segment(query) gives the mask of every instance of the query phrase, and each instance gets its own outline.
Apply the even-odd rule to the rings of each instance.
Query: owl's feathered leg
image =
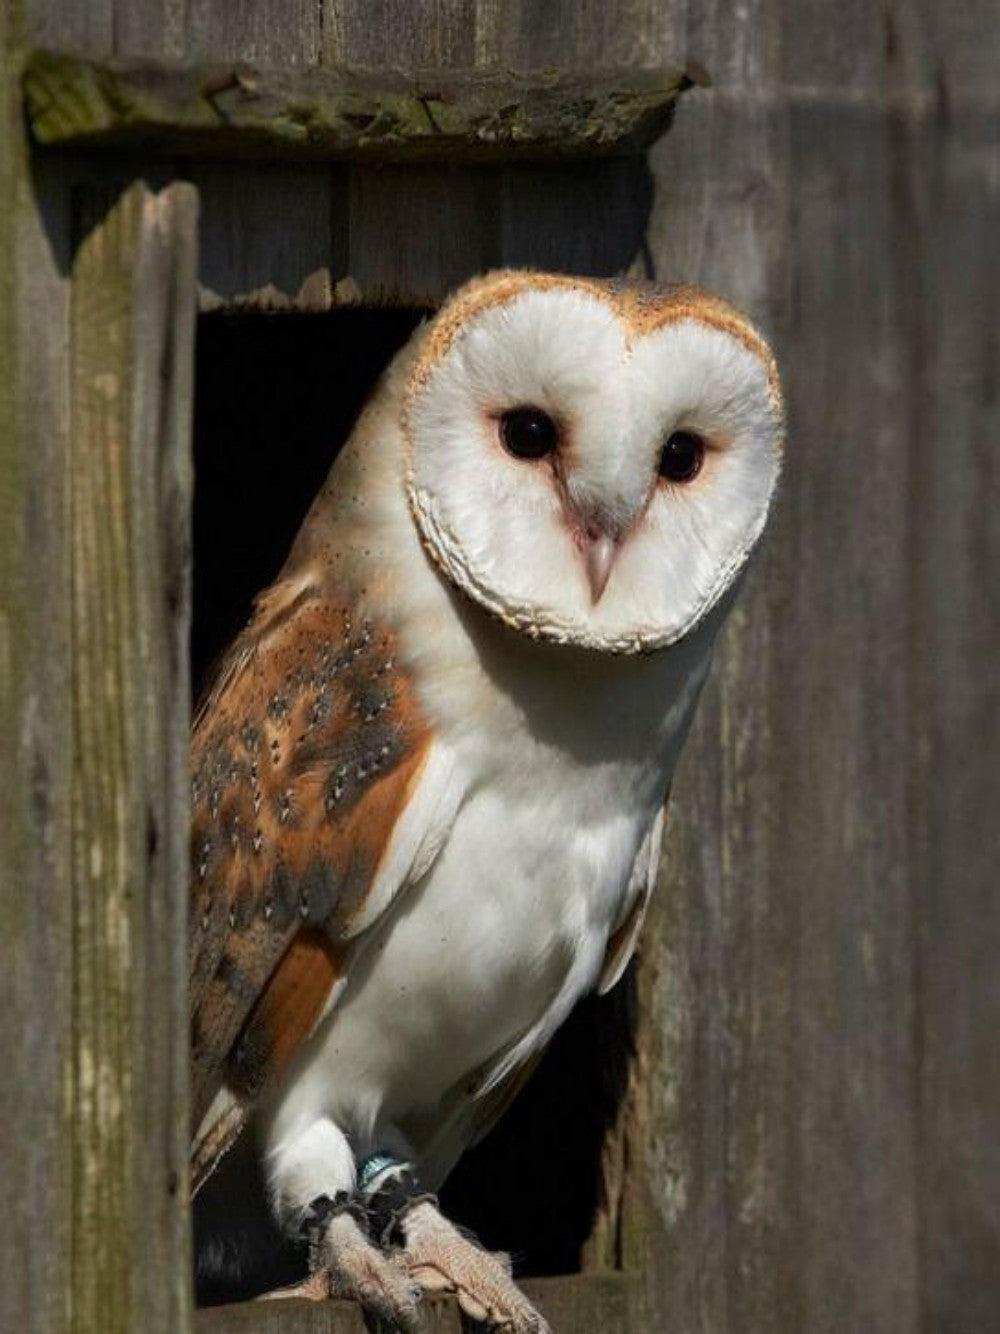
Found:
[[[272,1146],[267,1159],[269,1191],[283,1228],[291,1235],[308,1244],[309,1275],[302,1283],[266,1294],[269,1298],[298,1297],[319,1300],[337,1296],[357,1300],[369,1314],[410,1334],[422,1328],[419,1313],[420,1286],[371,1240],[366,1200],[356,1192],[356,1174],[353,1154],[344,1132],[325,1117]]]
[[[435,1198],[421,1189],[409,1165],[375,1154],[361,1171],[360,1184],[367,1202],[371,1235],[384,1246],[393,1248],[402,1271],[425,1290],[453,1292],[468,1316],[506,1334],[550,1334],[548,1324],[514,1284],[507,1258],[490,1253],[461,1232],[439,1212]],[[364,1171],[371,1164],[377,1171]]]

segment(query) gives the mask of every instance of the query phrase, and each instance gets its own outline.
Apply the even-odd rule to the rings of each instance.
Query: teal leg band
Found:
[[[405,1165],[403,1161],[383,1150],[377,1150],[366,1157],[358,1167],[357,1178],[357,1188],[365,1192],[373,1180],[388,1168],[396,1166],[401,1167]]]

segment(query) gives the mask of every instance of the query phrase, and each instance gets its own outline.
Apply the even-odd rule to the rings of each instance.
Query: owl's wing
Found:
[[[329,1003],[353,939],[383,913],[399,889],[427,869],[443,842],[457,806],[450,759],[435,742],[399,663],[392,634],[310,583],[280,583],[260,600],[254,620],[233,647],[215,686],[196,717],[192,745],[193,802],[189,947],[193,1122],[200,1130],[194,1163],[197,1186],[241,1128],[247,1109],[282,1073]]]
[[[634,953],[658,872],[669,789],[665,799],[639,848],[624,904],[624,911],[609,940],[597,989],[599,995],[605,995],[619,981]]]

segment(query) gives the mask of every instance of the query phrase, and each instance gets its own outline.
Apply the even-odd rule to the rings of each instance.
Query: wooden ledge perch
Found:
[[[493,161],[608,156],[643,151],[667,128],[677,96],[703,78],[699,70],[633,71],[598,75],[545,72],[528,76],[489,70],[458,71],[424,77],[391,71],[350,71],[338,68],[259,70],[249,68],[130,62],[98,62],[41,50],[29,56],[22,76],[27,115],[36,142],[48,146],[137,149],[158,155],[222,158],[411,161]]]
[[[521,1285],[525,1293],[550,1322],[551,1328],[571,1334],[575,1331],[599,1331],[603,1334],[628,1334],[638,1328],[630,1313],[637,1308],[638,1290],[635,1278],[622,1272],[595,1273],[527,1280]],[[196,1320],[196,1334],[366,1334],[367,1324],[357,1304],[343,1301],[313,1302],[292,1299],[250,1302],[199,1310]],[[426,1334],[461,1334],[464,1326],[456,1301],[452,1297],[432,1296],[421,1302]]]

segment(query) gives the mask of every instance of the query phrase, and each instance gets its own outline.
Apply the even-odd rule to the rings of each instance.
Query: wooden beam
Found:
[[[594,1331],[603,1334],[640,1334],[644,1329],[640,1284],[635,1278],[622,1273],[610,1272],[527,1280],[520,1286],[549,1322],[552,1329],[572,1334]],[[196,1334],[282,1334],[283,1330],[298,1334],[364,1334],[366,1324],[359,1307],[352,1302],[333,1301],[316,1303],[294,1299],[244,1303],[205,1309],[197,1313]],[[460,1334],[463,1327],[458,1305],[453,1297],[427,1298],[422,1305],[426,1334]]]
[[[31,131],[39,145],[140,149],[148,155],[297,160],[498,161],[606,156],[641,151],[661,135],[669,123],[677,96],[702,77],[697,70],[626,71],[606,75],[541,72],[526,76],[494,71],[436,71],[421,78],[392,71],[361,72],[322,68],[255,69],[247,66],[203,66],[158,62],[98,61],[38,50],[27,61],[22,84]]]
[[[189,523],[191,476],[189,447],[195,305],[196,197],[192,187],[178,184],[158,194],[136,181],[123,190],[83,189],[78,197],[79,237],[71,269],[70,382],[72,442],[69,472],[72,585],[72,1060],[66,1087],[66,1131],[71,1149],[71,1330],[187,1330],[190,1318],[187,1228],[187,1022],[184,977],[186,907]]]
[[[4,774],[0,789],[0,1053],[0,1179],[4,1184],[4,1216],[0,1237],[0,1328],[26,1334],[66,1334],[70,1237],[68,1217],[70,1112],[64,1091],[71,1049],[69,784],[70,780],[68,497],[65,483],[68,437],[66,342],[68,286],[62,264],[68,243],[68,211],[54,202],[46,172],[32,179],[15,74],[15,7],[0,4],[0,608],[0,748]]]

